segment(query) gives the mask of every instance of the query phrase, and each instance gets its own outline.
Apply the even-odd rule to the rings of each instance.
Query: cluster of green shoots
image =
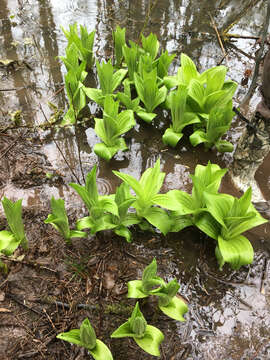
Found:
[[[160,310],[168,316],[179,321],[185,321],[183,316],[188,310],[186,303],[176,295],[180,287],[176,279],[167,283],[161,278],[157,276],[157,264],[155,259],[144,270],[142,280],[136,280],[128,282],[128,298],[144,298],[153,295],[159,297],[158,306]],[[141,311],[137,302],[133,310],[130,318],[111,334],[111,338],[119,338],[130,337],[134,339],[138,346],[148,353],[154,356],[160,356],[159,346],[164,339],[163,333],[157,328],[148,324]],[[88,350],[95,360],[109,360],[113,359],[111,352],[105,344],[96,338],[96,334],[87,317],[82,323],[79,329],[74,329],[64,333],[60,333],[57,337],[58,338],[83,347]]]
[[[129,228],[133,225],[137,225],[143,230],[159,230],[164,236],[169,232],[178,232],[189,226],[195,226],[217,242],[215,253],[221,270],[225,263],[229,263],[233,269],[238,269],[243,265],[252,264],[254,253],[250,241],[241,234],[254,227],[267,222],[259,213],[251,203],[252,192],[250,187],[239,199],[231,195],[219,193],[221,181],[227,170],[209,162],[207,166],[200,165],[196,166],[194,175],[190,175],[193,183],[192,194],[179,190],[172,190],[164,194],[159,193],[165,179],[165,173],[160,171],[160,160],[157,160],[153,168],[148,168],[138,181],[130,175],[115,171],[112,172],[124,182],[116,190],[115,194],[107,195],[100,195],[97,188],[96,177],[96,166],[87,174],[85,186],[74,183],[69,184],[76,191],[83,201],[90,215],[77,220],[75,229],[71,230],[63,199],[51,199],[51,211],[45,222],[53,225],[55,229],[59,231],[67,243],[71,244],[71,238],[84,238],[89,235],[84,230],[89,229],[91,236],[100,231],[110,230],[128,242],[132,242],[132,234]],[[20,244],[26,249],[28,243],[23,228],[21,199],[13,203],[5,197],[2,202],[10,230],[0,231],[0,253],[11,255]],[[130,194],[132,189],[136,195]]]
[[[132,239],[132,234],[129,227],[136,224],[143,230],[149,230],[158,229],[164,236],[169,232],[178,232],[189,226],[195,226],[217,242],[215,253],[221,270],[225,262],[234,269],[238,269],[243,265],[251,264],[254,256],[252,245],[242,233],[254,227],[267,222],[258,212],[251,203],[251,191],[250,187],[239,199],[233,196],[219,192],[221,181],[227,170],[209,162],[207,166],[200,165],[196,166],[194,175],[190,175],[193,183],[192,194],[179,190],[172,190],[163,195],[159,193],[164,181],[165,173],[160,171],[160,160],[157,160],[153,168],[148,168],[138,181],[130,175],[115,171],[112,172],[124,182],[116,190],[116,194],[106,195],[99,195],[96,182],[96,166],[87,174],[85,187],[71,182],[70,186],[80,195],[90,215],[77,220],[76,230],[70,230],[63,200],[51,200],[52,213],[45,222],[50,223],[60,232],[67,241],[72,237],[84,237],[88,235],[82,230],[89,229],[91,236],[102,230],[112,230],[116,234],[125,238],[129,243]],[[131,188],[135,194],[131,195]]]
[[[163,135],[162,139],[165,144],[175,147],[182,137],[184,128],[189,125],[193,125],[193,132],[190,136],[190,142],[194,147],[203,142],[206,150],[215,147],[220,152],[233,151],[233,145],[229,142],[221,139],[230,127],[233,116],[232,105],[232,98],[237,87],[237,83],[226,79],[227,68],[223,66],[217,66],[207,70],[201,74],[197,70],[196,65],[187,55],[181,54],[180,65],[176,75],[169,76],[167,71],[176,55],[161,50],[156,35],[151,33],[147,38],[141,35],[140,44],[130,41],[126,42],[125,29],[118,26],[113,33],[114,45],[114,57],[107,62],[103,61],[96,61],[96,67],[99,83],[99,88],[88,88],[83,84],[89,69],[94,64],[93,51],[94,31],[88,34],[86,29],[81,26],[81,40],[77,32],[77,24],[70,25],[70,32],[63,30],[68,40],[68,46],[66,50],[66,58],[61,57],[66,66],[65,86],[70,106],[63,120],[63,124],[74,124],[80,115],[81,110],[86,106],[88,99],[92,100],[102,108],[103,114],[103,119],[95,118],[95,132],[102,141],[94,146],[94,153],[108,161],[120,150],[128,150],[122,135],[135,126],[137,117],[150,124],[157,115],[155,111],[158,107],[167,109],[171,114],[171,123]]]

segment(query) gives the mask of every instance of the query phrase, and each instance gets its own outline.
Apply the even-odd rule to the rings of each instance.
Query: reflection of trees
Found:
[[[59,61],[55,59],[59,55],[59,51],[56,36],[56,28],[51,10],[51,5],[49,0],[40,0],[39,3],[39,21],[41,29],[41,33],[43,40],[44,44],[44,48],[43,50],[48,62],[48,76],[49,88],[53,87],[54,91],[58,90],[61,83],[62,83],[63,79],[61,71],[61,67]],[[64,94],[62,91],[62,100],[64,104]]]
[[[3,39],[3,51],[6,57],[15,60],[19,60],[19,56],[17,55],[16,48],[11,47],[11,44],[14,40],[12,32],[12,28],[11,23],[9,16],[9,11],[7,5],[6,0],[1,0],[1,12],[3,16],[5,27],[4,25],[2,33]],[[14,92],[9,92],[7,96],[11,99],[13,95],[17,94],[16,95],[21,109],[24,109],[26,105],[31,104],[31,98],[29,92],[25,91],[17,90]],[[23,87],[29,85],[25,81],[25,77],[21,75],[21,70],[16,71],[11,71],[9,76],[13,82],[13,87],[17,89],[23,86]],[[28,69],[25,71],[29,71]]]

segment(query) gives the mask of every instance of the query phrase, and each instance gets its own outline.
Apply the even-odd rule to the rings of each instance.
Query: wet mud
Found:
[[[141,302],[141,309],[148,322],[162,330],[166,336],[161,348],[161,359],[216,360],[266,360],[270,358],[270,223],[250,231],[246,235],[252,242],[256,256],[252,265],[233,271],[227,267],[219,271],[214,253],[215,243],[196,229],[188,228],[176,234],[163,235],[132,229],[134,241],[130,245],[108,231],[93,237],[72,241],[72,246],[67,246],[62,238],[44,221],[50,211],[49,204],[51,196],[65,198],[70,223],[74,225],[77,218],[86,215],[82,202],[69,186],[70,182],[83,182],[84,177],[96,163],[98,167],[98,187],[101,194],[113,193],[120,180],[112,174],[113,169],[138,177],[159,158],[166,176],[162,192],[178,188],[189,192],[192,186],[189,174],[193,173],[197,164],[217,163],[222,167],[231,167],[232,155],[218,155],[215,151],[205,152],[202,147],[193,148],[185,138],[174,150],[163,145],[161,137],[168,122],[168,114],[160,113],[153,126],[140,122],[126,137],[129,150],[116,156],[108,163],[98,158],[92,149],[99,140],[93,129],[97,108],[91,103],[83,123],[73,128],[62,128],[48,124],[54,113],[47,102],[51,102],[61,109],[68,109],[63,84],[64,68],[57,56],[64,55],[66,41],[60,27],[66,28],[75,21],[87,25],[89,30],[96,29],[95,54],[98,59],[110,58],[112,51],[112,31],[117,24],[127,29],[127,38],[136,40],[142,30],[146,35],[151,31],[157,34],[162,48],[178,54],[171,70],[172,74],[179,64],[179,54],[184,51],[194,60],[200,72],[221,62],[229,67],[228,76],[239,83],[235,101],[236,107],[247,91],[251,81],[248,70],[254,68],[254,54],[261,44],[255,39],[237,38],[226,47],[226,60],[219,44],[209,14],[220,31],[235,22],[230,33],[259,37],[265,13],[264,1],[186,1],[182,0],[138,1],[74,0],[58,1],[2,0],[0,8],[0,38],[1,60],[11,60],[0,64],[0,198],[6,196],[12,200],[23,199],[23,216],[30,249],[26,254],[19,248],[13,258],[4,260],[9,268],[8,276],[0,275],[0,360],[31,359],[90,359],[86,351],[55,339],[58,333],[78,327],[86,315],[94,326],[98,337],[110,347],[115,359],[155,359],[139,349],[132,340],[110,339],[110,334],[128,318],[135,301],[127,298],[127,281],[139,278],[145,266],[156,256],[159,274],[167,280],[176,278],[181,285],[179,293],[188,304],[189,310],[183,323],[171,320],[160,313],[152,300]],[[270,172],[268,155],[254,175],[266,200],[270,201]],[[236,145],[246,125],[236,117],[227,138]],[[241,195],[227,174],[223,181],[221,191],[237,196]],[[260,100],[260,94],[257,88],[247,108],[246,116],[253,113]],[[263,216],[270,218],[269,209],[262,204],[258,207]],[[0,229],[5,229],[6,221],[0,208]],[[18,110],[22,112],[17,124],[12,115]],[[89,76],[89,82],[96,83],[96,73]]]

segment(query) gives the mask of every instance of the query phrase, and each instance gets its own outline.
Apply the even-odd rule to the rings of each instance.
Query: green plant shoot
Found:
[[[90,215],[86,217],[82,218],[77,221],[77,229],[82,230],[87,228],[90,229],[90,234],[93,235],[99,231],[111,229],[115,228],[118,225],[112,223],[111,214],[119,216],[117,204],[115,202],[112,196],[106,195],[101,196],[98,193],[96,181],[96,164],[91,171],[87,174],[86,178],[86,182],[85,186],[74,183],[69,184],[79,195],[85,204],[88,210]]]
[[[116,204],[117,204],[119,216],[112,215],[112,222],[117,226],[113,230],[117,235],[125,238],[127,242],[131,242],[131,233],[127,226],[138,224],[142,221],[138,217],[136,213],[132,213],[128,212],[129,207],[133,204],[136,198],[130,194],[130,188],[126,183],[122,183],[119,187],[117,187],[116,193],[114,199]]]
[[[61,28],[66,37],[68,41],[68,45],[67,48],[68,48],[73,44],[75,45],[78,51],[78,56],[80,60],[86,63],[86,69],[89,71],[92,67],[94,62],[93,49],[94,40],[95,34],[95,30],[90,33],[88,33],[86,26],[84,26],[80,25],[80,36],[82,37],[79,37],[78,32],[77,23],[72,24],[74,25],[69,25],[69,31],[65,30],[62,26]]]
[[[172,222],[171,232],[177,232],[187,227],[195,224],[197,218],[201,213],[206,211],[206,207],[205,200],[203,195],[205,191],[217,194],[220,186],[221,180],[227,171],[227,169],[221,169],[218,165],[208,162],[207,166],[197,165],[195,169],[195,174],[190,176],[193,182],[192,195],[180,190],[172,190],[156,199],[156,203],[161,206],[172,211],[170,215]]]
[[[163,209],[154,206],[163,195],[158,193],[164,181],[165,173],[160,171],[160,159],[158,159],[154,167],[146,170],[141,177],[139,181],[134,178],[130,175],[115,171],[112,172],[121,179],[127,184],[135,191],[136,195],[136,201],[131,205],[137,210],[137,214],[140,218],[144,218],[151,224],[160,230],[164,235],[169,231],[171,226],[171,222],[168,213]]]
[[[139,347],[140,347],[146,352],[154,356],[160,356],[159,346],[164,339],[164,336],[162,332],[154,326],[148,325],[144,317],[139,308],[139,303],[137,302],[135,306],[131,316],[128,320],[112,333],[111,337],[114,338],[132,337],[135,341]]]
[[[0,253],[4,254],[8,256],[12,255],[19,245],[21,244],[24,250],[28,250],[28,241],[25,234],[24,227],[22,219],[22,201],[21,199],[14,202],[14,203],[7,198],[3,197],[2,203],[7,220],[9,228],[9,230],[4,230],[0,231]],[[0,266],[6,273],[7,267],[0,261]]]
[[[128,298],[143,298],[147,297],[151,295],[159,297],[158,305],[161,311],[170,317],[179,321],[185,321],[183,316],[188,310],[188,308],[184,301],[176,295],[180,287],[176,279],[173,280],[167,283],[161,278],[157,276],[157,266],[156,261],[155,259],[145,268],[143,273],[142,280],[136,280],[128,282]]]
[[[53,196],[51,199],[51,207],[52,213],[48,215],[47,219],[44,221],[46,224],[50,224],[64,237],[65,241],[69,244],[71,243],[70,239],[72,238],[81,237],[86,237],[87,235],[85,232],[76,230],[70,230],[68,219],[65,208],[64,199],[60,199],[56,200]]]
[[[58,339],[66,341],[72,344],[76,344],[77,345],[85,348],[88,350],[95,360],[113,360],[112,354],[107,346],[103,342],[96,338],[95,331],[91,325],[87,317],[82,323],[79,329],[73,329],[67,332],[61,333],[56,336]]]
[[[177,90],[170,93],[168,102],[170,105],[172,120],[172,125],[165,132],[162,138],[163,142],[173,147],[175,147],[183,135],[182,131],[185,126],[201,122],[200,119],[194,113],[186,111],[186,103],[188,91],[187,86],[180,84]]]
[[[119,68],[122,62],[123,58],[123,54],[122,47],[126,44],[125,33],[126,33],[126,29],[125,28],[121,29],[117,24],[115,32],[114,30],[113,32],[114,48],[114,52],[116,60],[115,66],[118,68]]]
[[[204,143],[205,149],[207,150],[215,146],[219,152],[232,152],[234,148],[233,144],[220,138],[229,130],[234,113],[231,109],[231,105],[229,102],[226,106],[213,108],[210,112],[209,117],[207,121],[206,130],[198,130],[193,133],[190,137],[190,141],[193,146],[196,146],[201,143]]]
[[[155,60],[157,56],[159,48],[159,42],[156,35],[152,33],[149,33],[151,34],[147,37],[141,36],[142,47],[146,53],[147,53],[151,56],[152,60]]]
[[[85,68],[86,64],[83,60],[79,66],[78,51],[75,45],[71,44],[66,51],[66,58],[60,57],[63,61],[68,71],[65,77],[65,87],[67,94],[69,102],[69,109],[65,115],[63,119],[62,124],[75,124],[78,118],[80,111],[85,107],[86,103],[86,99],[85,94],[83,90],[83,82],[87,75]]]
[[[114,71],[114,68],[110,60],[106,63],[103,61],[100,65],[98,61],[96,63],[98,76],[100,85],[100,89],[90,88],[84,87],[84,92],[90,99],[94,101],[99,105],[103,107],[106,95],[112,95],[116,89],[121,83],[127,73],[127,70],[121,69]]]
[[[158,88],[157,79],[158,81],[157,74],[157,70],[156,68],[149,73],[144,71],[142,77],[135,73],[134,76],[134,81],[137,93],[140,99],[144,103],[145,111],[148,115],[148,119],[145,114],[141,114],[141,112],[137,112],[138,116],[147,122],[150,123],[156,115],[152,112],[156,107],[165,101],[167,94],[167,90],[165,86]]]
[[[127,150],[126,144],[123,138],[119,137],[123,134],[129,131],[136,123],[134,119],[134,114],[132,110],[126,110],[118,113],[119,106],[119,102],[113,100],[112,96],[106,95],[104,103],[103,119],[95,118],[95,131],[100,138],[104,142],[96,144],[94,148],[94,152],[99,156],[103,158],[108,161],[114,156],[117,151],[122,150]]]
[[[251,264],[253,260],[253,249],[251,244],[248,239],[241,234],[249,229],[267,222],[258,212],[251,203],[251,187],[239,199],[227,194],[215,194],[204,191],[204,197],[208,212],[202,213],[201,216],[196,219],[196,226],[198,227],[209,236],[217,240],[216,255],[221,270],[225,262],[228,262],[233,269],[238,269],[243,265]]]

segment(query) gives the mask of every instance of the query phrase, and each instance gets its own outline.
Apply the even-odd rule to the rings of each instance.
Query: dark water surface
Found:
[[[57,57],[65,54],[66,40],[60,27],[66,28],[75,21],[87,26],[89,30],[96,30],[95,53],[98,59],[108,59],[112,53],[112,30],[118,25],[126,28],[127,39],[137,40],[143,28],[145,35],[152,31],[157,35],[162,48],[178,54],[170,70],[173,74],[178,66],[181,52],[187,53],[195,62],[200,72],[221,62],[229,67],[228,76],[240,84],[246,70],[253,69],[255,52],[260,48],[254,39],[238,39],[233,43],[234,47],[226,49],[228,54],[225,60],[214,30],[211,24],[211,16],[220,31],[242,16],[229,32],[247,36],[259,36],[265,14],[264,1],[158,0],[150,11],[148,7],[154,4],[146,0],[123,1],[95,0],[17,0],[0,0],[0,59],[20,60],[12,68],[0,67],[0,88],[7,91],[0,91],[0,121],[8,126],[11,111],[22,110],[22,125],[37,126],[45,122],[43,112],[50,118],[49,101],[63,108],[68,107],[63,86],[64,66]],[[181,293],[191,302],[186,324],[167,325],[178,332],[180,344],[189,344],[191,350],[177,354],[175,359],[270,359],[270,315],[269,311],[270,291],[270,266],[268,261],[270,246],[269,224],[249,232],[248,237],[255,243],[256,257],[253,265],[235,273],[228,269],[223,273],[217,272],[213,244],[205,246],[205,239],[198,240],[198,233],[186,231],[180,234],[168,236],[162,246],[158,244],[152,248],[143,245],[141,250],[149,260],[157,251],[168,251],[169,256],[168,267],[165,272],[168,276],[176,276],[182,284]],[[41,153],[46,155],[49,166],[63,175],[64,184],[58,186],[45,184],[41,186],[27,188],[17,187],[8,180],[0,190],[3,195],[16,199],[21,197],[25,206],[47,206],[52,195],[65,198],[69,207],[80,206],[80,202],[74,193],[69,190],[66,184],[75,179],[52,139],[56,139],[69,165],[82,181],[78,154],[79,150],[84,174],[88,172],[94,164],[98,163],[98,186],[102,193],[112,193],[119,182],[112,174],[111,170],[120,170],[139,178],[142,172],[160,157],[163,170],[167,174],[163,190],[178,189],[191,190],[191,181],[189,177],[197,164],[206,164],[208,160],[226,167],[231,163],[231,155],[221,155],[214,152],[205,153],[201,148],[192,148],[186,140],[175,149],[169,149],[162,144],[161,137],[168,119],[161,113],[154,126],[140,123],[127,136],[128,152],[118,155],[108,163],[97,157],[92,150],[95,143],[99,142],[92,127],[81,127],[76,135],[72,128],[55,131],[36,129],[41,140],[37,144]],[[257,173],[257,180],[267,200],[270,200],[270,173],[268,157]],[[236,121],[228,137],[235,145],[245,125]],[[240,196],[239,192],[233,188],[229,176],[225,176],[221,191]],[[244,85],[239,85],[235,98],[235,105],[239,104],[248,89],[251,79]],[[259,93],[257,89],[250,102],[247,117],[251,114],[259,100]],[[262,288],[262,277],[266,274],[265,284]],[[96,107],[91,106],[89,111],[94,112]],[[91,82],[97,82],[94,74]],[[246,57],[240,50],[250,55]],[[215,280],[221,277],[226,280]]]

